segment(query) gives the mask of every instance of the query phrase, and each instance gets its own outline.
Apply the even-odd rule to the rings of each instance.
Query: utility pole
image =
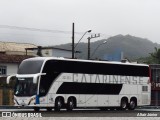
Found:
[[[88,39],[88,61],[90,58],[90,41],[91,37],[86,38]]]
[[[74,59],[74,22],[72,25],[72,59]]]
[[[42,57],[42,46],[38,46],[37,55],[41,57]]]
[[[95,34],[94,36],[90,35],[92,36],[87,38],[88,40],[88,61],[90,58],[90,41],[93,37],[94,38],[100,37],[100,34]]]

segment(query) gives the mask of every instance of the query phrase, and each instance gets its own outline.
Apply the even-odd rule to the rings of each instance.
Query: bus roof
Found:
[[[43,61],[53,60],[57,60],[72,61],[84,62],[95,63],[104,63],[113,64],[122,65],[126,65],[141,66],[150,66],[146,64],[141,64],[126,62],[127,63],[112,61],[104,61],[94,60],[90,60],[76,59],[71,59],[60,57],[34,57],[32,58],[26,59],[28,62],[28,60],[31,61],[29,60],[33,61],[36,60],[34,61],[39,60],[43,60],[41,61],[45,60]]]

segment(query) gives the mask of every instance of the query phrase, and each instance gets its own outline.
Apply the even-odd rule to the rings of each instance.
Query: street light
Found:
[[[107,43],[107,41],[103,41],[103,43],[98,45],[94,51],[93,52],[90,58],[92,57],[100,46],[106,43]]]
[[[76,47],[85,35],[87,33],[89,33],[93,30],[90,30],[86,31],[77,43],[74,48],[76,48]]]
[[[94,38],[100,37],[100,34],[97,35],[96,33],[95,36],[90,35],[92,36],[87,38],[88,40],[88,61],[90,58],[90,41],[93,37]]]

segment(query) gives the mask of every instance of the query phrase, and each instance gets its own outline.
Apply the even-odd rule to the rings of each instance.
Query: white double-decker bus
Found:
[[[62,108],[66,108],[68,110],[72,110],[75,108],[98,108],[103,109],[107,107],[112,108],[117,108],[134,110],[136,106],[150,105],[151,95],[150,72],[148,65],[116,62],[100,61],[87,60],[69,59],[49,57],[34,57],[36,58],[25,59],[20,65],[18,71],[16,75],[16,83],[14,93],[14,100],[15,106],[28,106],[33,107],[36,111],[42,108],[46,108],[49,112],[53,108],[59,112]],[[7,83],[8,83],[13,76],[9,76],[7,79]]]

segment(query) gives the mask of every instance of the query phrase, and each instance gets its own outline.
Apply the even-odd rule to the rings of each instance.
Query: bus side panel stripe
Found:
[[[56,94],[93,94],[108,95],[118,95],[120,92],[122,88],[123,84],[112,84],[96,83],[83,83],[69,82],[65,82],[58,88],[60,89],[58,89]]]

